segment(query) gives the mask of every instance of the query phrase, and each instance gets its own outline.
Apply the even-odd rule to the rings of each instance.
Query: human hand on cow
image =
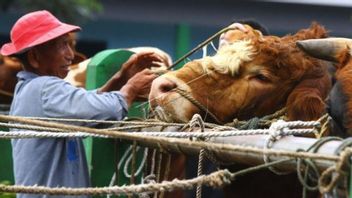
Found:
[[[150,69],[152,67],[159,67],[159,63],[161,60],[160,56],[159,56],[152,52],[140,52],[142,53],[137,53],[132,55],[122,66],[120,70],[114,74],[106,84],[99,89],[99,92],[105,92],[110,91],[119,90],[133,77],[138,73],[146,69]]]
[[[120,92],[123,94],[128,105],[129,106],[131,105],[133,101],[138,100],[146,100],[148,97],[150,90],[152,81],[157,77],[150,69],[145,69],[142,71],[137,73],[132,77],[131,77],[125,85],[121,88]]]
[[[219,49],[224,46],[228,45],[236,41],[246,39],[246,40],[257,39],[262,39],[262,33],[258,30],[253,29],[252,27],[246,24],[236,23],[233,23],[227,27],[230,28],[234,28],[232,29],[227,31],[220,35],[219,42]]]
[[[160,63],[163,61],[161,57],[155,53],[153,52],[142,52],[134,54],[130,57],[128,61],[125,62],[119,72],[120,72],[121,77],[125,79],[126,81],[139,72],[140,72],[147,68],[150,69],[153,67],[160,67]]]
[[[240,23],[233,23],[226,28],[233,28],[221,34],[219,38],[219,48],[221,48],[223,46],[228,44],[230,39],[232,36],[236,31],[236,30],[244,33],[247,33],[248,31],[244,25]]]

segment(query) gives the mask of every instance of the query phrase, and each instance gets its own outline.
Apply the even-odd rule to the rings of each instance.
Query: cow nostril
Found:
[[[160,92],[164,93],[167,92],[168,92],[172,90],[177,87],[176,84],[170,81],[168,81],[164,82],[163,84],[161,84],[159,88]]]

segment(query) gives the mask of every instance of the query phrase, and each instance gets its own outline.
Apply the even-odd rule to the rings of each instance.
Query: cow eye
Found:
[[[264,75],[262,74],[258,74],[254,76],[255,79],[263,82],[270,82],[270,79]]]

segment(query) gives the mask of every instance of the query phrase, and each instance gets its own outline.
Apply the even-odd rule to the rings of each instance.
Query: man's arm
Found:
[[[110,91],[119,90],[125,85],[130,78],[131,78],[136,74],[148,68],[149,69],[152,67],[158,67],[161,65],[157,63],[163,62],[162,61],[162,60],[159,56],[152,52],[140,52],[142,53],[135,54],[130,57],[122,66],[120,70],[104,85],[99,89],[99,92],[106,92]]]
[[[127,114],[128,106],[124,96],[121,92],[115,91],[98,94],[94,91],[87,91],[81,88],[77,88],[66,82],[55,77],[47,79],[41,91],[41,98],[43,106],[43,114],[48,117],[65,118],[90,119],[107,120],[122,120]]]

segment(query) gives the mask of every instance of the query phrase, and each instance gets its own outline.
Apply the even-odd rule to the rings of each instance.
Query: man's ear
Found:
[[[27,59],[29,63],[33,68],[38,69],[39,67],[38,56],[37,52],[39,52],[34,48],[33,48],[29,50],[27,54]]]

